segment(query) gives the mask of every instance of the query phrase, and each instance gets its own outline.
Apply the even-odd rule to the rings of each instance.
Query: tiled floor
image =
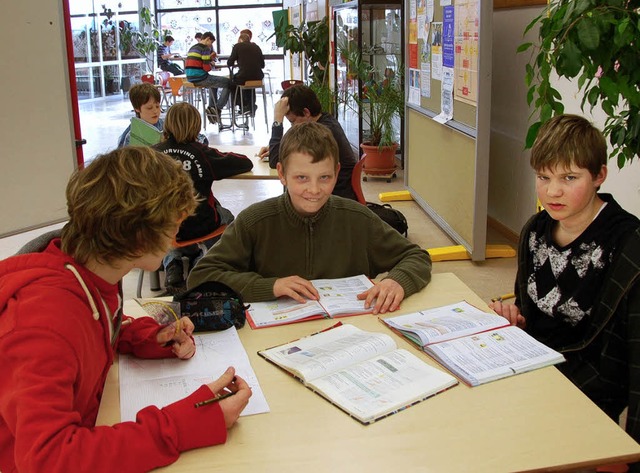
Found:
[[[87,144],[84,148],[85,159],[89,160],[97,154],[113,149],[116,145],[118,136],[127,125],[132,114],[129,100],[121,96],[114,96],[104,100],[86,101],[80,102],[82,128]],[[468,261],[435,262],[433,266],[433,273],[453,272],[485,300],[512,291],[516,268],[515,258],[504,258],[475,263]],[[214,183],[214,192],[221,202],[235,214],[250,204],[281,193],[282,188],[278,181],[242,180],[225,180]],[[409,239],[425,248],[446,246],[455,244],[425,213],[414,201],[392,203],[393,207],[404,213],[409,225]],[[258,109],[256,120],[256,130],[243,134],[242,130],[217,132],[217,127],[208,126],[207,134],[211,147],[220,144],[264,145],[268,143],[270,129],[265,126],[262,109]],[[404,189],[403,171],[399,169],[397,178],[388,184],[384,179],[369,178],[367,182],[363,182],[363,190],[368,201],[379,202],[378,193]],[[25,242],[54,227],[49,227],[0,239],[0,259],[10,256]],[[128,275],[124,280],[125,298],[134,296],[138,273]],[[501,236],[489,230],[488,243],[509,243]],[[268,111],[268,124],[272,121],[271,99],[267,97]],[[152,296],[146,278],[142,295]],[[260,97],[257,104],[262,105]]]

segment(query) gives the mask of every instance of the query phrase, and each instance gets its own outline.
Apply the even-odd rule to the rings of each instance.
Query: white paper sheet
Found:
[[[191,360],[168,359],[150,360],[137,358],[130,355],[121,355],[119,359],[121,421],[134,421],[138,411],[147,406],[152,405],[163,407],[187,396],[199,387],[216,379],[230,366],[235,367],[237,374],[247,381],[253,393],[247,406],[241,415],[249,415],[269,412],[269,407],[261,389],[246,352],[238,336],[236,329],[232,327],[225,331],[197,335],[194,337],[196,345],[196,353]]]

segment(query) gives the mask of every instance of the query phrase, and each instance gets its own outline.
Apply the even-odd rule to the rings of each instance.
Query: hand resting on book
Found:
[[[358,300],[365,300],[365,307],[369,308],[373,307],[373,314],[392,312],[398,309],[402,300],[404,299],[404,291],[401,285],[394,280],[387,278],[376,284],[372,287],[358,295]],[[274,295],[277,297],[287,296],[295,300],[300,303],[304,303],[308,300],[319,300],[319,294],[317,290],[310,281],[298,276],[291,276],[277,279],[274,285]]]

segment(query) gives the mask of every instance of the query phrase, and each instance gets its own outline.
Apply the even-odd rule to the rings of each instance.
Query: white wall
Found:
[[[22,229],[33,228],[66,218],[65,187],[76,163],[64,36],[63,18],[60,1],[18,0],[3,1],[2,21],[0,19],[0,42],[3,46],[3,64],[7,66],[0,94],[0,140],[2,144],[0,182],[0,198],[2,213],[0,220],[0,235],[14,233]]]
[[[529,152],[524,150],[524,142],[529,124],[528,119],[530,111],[526,103],[525,65],[530,57],[528,52],[516,54],[517,46],[528,40],[536,40],[532,34],[525,39],[522,34],[526,26],[542,11],[541,7],[494,10],[493,21],[493,63],[490,168],[488,214],[517,234],[530,215],[534,214],[536,201],[534,175],[529,166]],[[616,163],[610,162],[608,180],[602,188],[604,192],[611,192],[623,207],[636,215],[640,216],[640,159],[618,172]],[[566,112],[580,114],[591,118],[588,113],[583,113],[579,107],[580,99],[576,97],[577,87],[568,81],[558,81],[556,86],[562,95]],[[595,124],[602,130],[604,121],[603,115],[600,111],[593,118]]]

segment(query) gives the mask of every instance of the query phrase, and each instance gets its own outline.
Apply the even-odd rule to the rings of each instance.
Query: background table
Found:
[[[244,417],[230,430],[227,444],[184,453],[176,463],[159,471],[184,472],[395,472],[488,472],[578,469],[608,463],[640,459],[640,446],[593,404],[553,366],[473,388],[461,384],[403,411],[368,426],[361,425],[287,374],[259,357],[256,352],[309,334],[333,324],[333,319],[255,330],[245,326],[239,333],[271,409],[271,413]],[[486,310],[486,305],[452,273],[433,274],[433,281],[426,289],[406,300],[398,314],[465,300]],[[119,422],[117,365],[113,366],[108,379],[98,420],[101,425]],[[408,348],[431,364],[435,362],[383,326],[375,316],[366,315],[340,319],[363,329],[390,333],[401,347]],[[124,313],[140,310],[135,302],[129,301]]]
[[[229,179],[257,179],[278,180],[277,170],[269,168],[269,162],[262,161],[257,155],[260,149],[260,146],[239,145],[216,145],[215,148],[224,152],[233,152],[243,154],[249,157],[252,161],[254,165],[253,170],[230,177]]]

